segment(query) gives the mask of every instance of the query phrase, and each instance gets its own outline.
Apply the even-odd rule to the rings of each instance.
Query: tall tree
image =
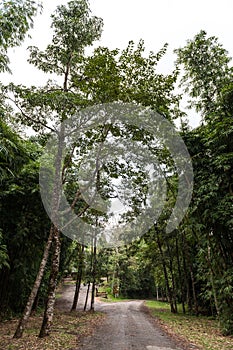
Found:
[[[50,86],[50,83],[46,88],[32,90],[12,87],[17,96],[16,103],[20,110],[19,119],[27,125],[33,126],[37,130],[46,129],[57,133],[55,128],[49,126],[48,116],[53,120],[55,115],[56,122],[62,122],[76,111],[76,107],[80,105],[80,96],[70,91],[69,81],[78,68],[77,65],[83,55],[85,46],[90,45],[94,40],[99,38],[101,31],[102,21],[95,17],[90,17],[90,10],[87,1],[83,0],[71,1],[65,6],[59,6],[52,18],[52,27],[54,31],[52,42],[43,53],[37,47],[32,47],[29,61],[37,67],[47,73],[54,73],[63,76],[63,83],[62,88],[56,85]],[[16,330],[15,337],[21,337],[28,318],[42,278],[51,245],[53,241],[53,254],[50,280],[48,290],[48,296],[40,336],[42,337],[49,334],[53,316],[55,297],[55,291],[59,269],[60,251],[60,234],[56,225],[52,224],[47,244],[45,248],[44,254],[37,277],[23,315]],[[59,143],[58,151],[56,157],[56,176],[58,180],[62,177],[60,171],[62,159],[62,148],[64,135],[61,129],[58,135]],[[52,195],[52,205],[53,213],[57,213],[57,208],[59,201],[56,183]],[[27,101],[23,108],[20,102],[22,98]],[[53,217],[53,223],[57,219]]]
[[[196,241],[199,246],[199,253],[197,260],[200,271],[200,283],[204,295],[211,305],[213,300],[214,308],[220,319],[224,333],[232,333],[232,300],[230,293],[232,286],[232,203],[233,162],[232,153],[233,149],[232,138],[232,87],[233,69],[229,64],[231,59],[215,37],[208,37],[202,30],[194,39],[190,40],[186,46],[176,51],[178,55],[178,62],[183,65],[185,70],[182,82],[189,84],[188,91],[197,110],[201,110],[204,123],[195,130],[187,132],[183,135],[193,160],[196,183],[194,187],[193,202],[190,217]]]
[[[174,50],[178,57],[177,60],[177,65],[182,66],[184,74],[182,74],[181,81],[181,86],[186,94],[187,92],[191,98],[189,102],[189,107],[194,107],[201,112],[204,119],[208,118],[212,112],[216,111],[217,105],[217,101],[221,93],[222,89],[232,81],[233,70],[230,68],[229,63],[231,60],[227,52],[219,42],[217,37],[208,37],[206,31],[202,30],[192,40],[188,40],[186,47]]]
[[[32,127],[38,132],[53,132],[58,136],[60,150],[55,154],[56,174],[59,180],[63,175],[67,176],[66,164],[62,164],[62,144],[64,140],[63,130],[58,130],[57,125],[73,116],[78,109],[92,104],[115,101],[136,102],[160,111],[166,118],[171,118],[176,115],[176,107],[179,99],[172,93],[177,76],[176,73],[164,77],[160,74],[156,74],[156,67],[159,60],[165,52],[165,47],[156,55],[151,53],[148,58],[144,57],[144,46],[142,41],[135,50],[134,44],[130,43],[127,49],[122,52],[119,59],[117,50],[111,51],[105,48],[100,48],[95,51],[93,56],[85,58],[84,53],[84,48],[100,36],[102,25],[102,20],[90,16],[87,1],[70,1],[67,6],[60,6],[57,11],[52,17],[52,26],[54,30],[54,35],[51,43],[43,53],[36,47],[30,48],[30,57],[29,61],[41,70],[47,73],[54,73],[63,77],[63,85],[49,81],[44,88],[27,88],[11,84],[10,88],[14,95],[14,101],[20,112],[16,116],[18,121]],[[54,254],[48,297],[43,324],[40,335],[45,336],[49,331],[52,320],[60,252],[59,232],[56,227],[52,226],[41,267],[22,319],[15,336],[20,337],[26,322],[30,314],[31,306],[43,274],[50,247],[53,241]],[[102,136],[102,127],[92,133],[86,133],[72,151],[80,154],[94,142],[98,143]],[[123,130],[143,143],[143,132],[128,128]],[[59,204],[56,187],[52,195],[52,208],[56,209]],[[105,174],[112,174],[118,166],[116,162],[105,167]],[[121,136],[119,126],[110,126],[113,137]],[[72,208],[75,209],[78,197],[77,195]],[[134,66],[133,73],[130,67],[131,60]],[[147,85],[149,77],[151,84]],[[138,84],[134,84],[137,79]]]

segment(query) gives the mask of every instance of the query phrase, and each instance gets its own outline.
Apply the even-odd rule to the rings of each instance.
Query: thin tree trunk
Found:
[[[82,245],[79,258],[78,272],[77,276],[75,292],[72,306],[71,311],[76,310],[78,301],[81,284],[82,276],[83,272],[83,268],[84,252],[85,247],[86,246]]]
[[[19,322],[16,330],[14,336],[14,338],[21,338],[22,336],[28,320],[30,316],[33,305],[39,289],[44,273],[48,258],[53,238],[54,228],[52,224],[50,231],[49,237],[45,247],[43,257],[41,261],[40,267],[35,281],[29,297],[25,308],[22,316]]]
[[[158,302],[159,298],[159,289],[157,284],[156,289],[156,299]]]
[[[97,247],[96,249],[97,241],[97,233],[99,224],[98,215],[96,215],[95,222],[96,230],[94,234],[93,247],[93,251],[92,270],[92,286],[91,301],[91,305],[90,310],[93,311],[94,311],[95,294],[96,278],[97,256]],[[97,193],[99,193],[100,187],[100,171],[98,167],[98,163],[97,162],[96,189]],[[104,140],[106,138],[106,134],[105,136]],[[107,128],[107,132],[108,134],[108,130]]]
[[[193,299],[194,301],[195,315],[198,316],[199,312],[198,302],[197,299],[195,285],[194,273],[193,272],[191,264],[190,266],[190,273],[192,285]]]
[[[177,308],[176,291],[176,285],[174,276],[173,267],[173,258],[171,252],[170,246],[168,240],[166,240],[167,250],[168,248],[169,262],[169,267],[171,276],[172,284],[172,289],[171,293],[173,302],[174,309],[174,313],[177,313]]]
[[[181,230],[182,239],[182,243],[183,247],[182,252],[182,262],[184,274],[184,278],[186,287],[186,292],[184,287],[184,292],[186,295],[186,300],[188,307],[188,311],[191,311],[192,307],[191,296],[190,290],[190,286],[188,272],[186,260],[186,255],[188,254],[188,250],[189,248],[187,244],[186,238],[184,233]]]
[[[215,306],[217,314],[218,318],[220,314],[220,310],[217,297],[217,293],[215,283],[214,277],[214,273],[211,261],[211,249],[209,244],[208,246],[208,251],[206,259],[209,267],[210,273],[210,277],[212,288],[214,299]]]
[[[45,307],[44,315],[39,337],[44,337],[49,334],[52,323],[54,311],[55,297],[55,292],[57,284],[58,272],[59,274],[60,254],[61,250],[60,233],[58,227],[58,223],[60,200],[60,187],[62,183],[62,178],[65,165],[62,166],[62,158],[64,150],[65,134],[65,128],[64,123],[61,123],[60,130],[58,134],[58,147],[55,159],[55,172],[53,193],[52,204],[51,220],[54,224],[53,237],[53,252],[51,269],[49,282],[47,299]]]
[[[57,284],[58,272],[59,274],[60,254],[61,246],[60,239],[60,235],[59,230],[55,227],[54,234],[54,241],[53,239],[54,246],[54,250],[51,270],[49,283],[48,294],[43,321],[39,336],[41,338],[46,336],[49,335],[51,326],[52,324],[54,311],[55,297],[55,293]]]
[[[93,259],[92,276],[92,288],[91,299],[91,303],[90,310],[94,311],[95,294],[96,277],[96,256],[97,252],[96,245],[96,237],[95,235],[94,242],[93,255]]]
[[[57,211],[59,207],[59,189],[60,183],[57,179],[61,179],[61,170],[62,158],[64,142],[64,127],[61,123],[61,131],[59,137],[58,151],[57,152],[55,162],[55,184],[53,189],[52,198],[52,210],[51,225],[49,237],[47,243],[45,247],[43,256],[37,276],[30,295],[23,314],[20,320],[13,338],[18,338],[22,337],[27,321],[30,316],[33,304],[39,289],[44,272],[52,242],[55,241],[55,248],[53,258],[53,270],[51,272],[49,290],[49,296],[46,307],[51,308],[55,301],[55,288],[52,293],[52,284],[56,287],[56,279],[57,267],[54,266],[57,265],[59,270],[60,250],[60,241],[58,229],[56,227],[57,220],[56,219]],[[40,336],[46,333],[51,321],[53,313],[53,310],[49,309],[51,311],[45,310],[45,315],[42,326]],[[63,91],[67,91],[67,87],[68,77],[72,55],[70,55],[65,74]],[[49,321],[44,319],[49,315]]]
[[[88,300],[88,299],[90,288],[91,281],[89,279],[88,283],[88,287],[87,290],[85,303],[84,307],[84,311],[86,311]],[[93,269],[93,244],[91,248],[92,249],[91,253],[90,264],[90,274],[92,273]]]
[[[112,287],[112,292],[115,298],[115,295],[114,290],[116,286],[118,290],[119,288],[118,282],[119,268],[119,264],[118,260],[119,250],[117,246],[115,249],[115,255],[114,253],[115,259],[114,268],[112,278],[112,282],[111,289]]]
[[[191,265],[190,250],[185,234],[185,233],[182,232],[182,243],[184,248],[183,251],[183,268],[185,277],[186,291],[186,298],[188,307],[188,311],[191,312],[193,311],[193,302],[191,294],[191,285],[189,285],[193,282],[190,283],[190,273],[189,275],[190,269],[191,268],[187,267]]]
[[[32,308],[31,314],[35,313],[36,312],[38,308],[39,296],[39,288],[35,298]]]
[[[176,252],[177,262],[179,278],[180,286],[181,290],[181,294],[182,310],[184,315],[186,313],[185,306],[185,297],[184,282],[183,273],[182,275],[181,268],[179,252],[178,238],[176,236]]]
[[[59,183],[61,168],[63,148],[64,136],[64,131],[62,126],[61,128],[61,137],[59,137],[59,145],[58,150],[56,156],[55,167],[55,182],[53,190],[52,199],[52,215],[51,220],[52,224],[51,225],[49,237],[47,243],[45,247],[43,256],[37,276],[33,287],[26,306],[23,314],[14,335],[14,338],[18,338],[22,337],[27,321],[30,316],[32,308],[34,301],[39,289],[44,272],[48,257],[51,245],[58,231],[54,223],[56,223],[57,219],[56,217],[59,205]]]
[[[90,281],[88,281],[88,284],[86,296],[84,308],[84,311],[86,311],[88,301],[90,286]]]
[[[171,312],[174,313],[176,312],[175,309],[173,302],[172,293],[170,288],[169,283],[168,275],[165,261],[162,249],[161,242],[159,236],[159,234],[157,234],[157,242],[161,258],[164,274],[165,281],[166,285],[168,300],[169,304],[170,302]]]

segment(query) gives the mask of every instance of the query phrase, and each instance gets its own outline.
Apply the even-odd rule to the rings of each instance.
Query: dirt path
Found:
[[[105,321],[101,325],[96,328],[93,335],[83,339],[81,345],[81,349],[88,350],[132,350],[175,350],[185,349],[180,345],[178,347],[177,343],[158,327],[154,324],[150,318],[143,310],[143,301],[135,301],[111,303],[96,301],[94,310],[103,312],[107,314]],[[57,300],[57,308],[64,310],[69,310],[71,307],[74,290],[74,286],[66,285],[63,290],[62,297]],[[83,309],[83,306],[85,298],[86,287],[82,287],[80,298],[79,309]]]
[[[74,295],[75,291],[75,285],[73,284],[74,285],[65,284],[62,289],[61,293],[62,295],[56,301],[56,308],[57,308],[63,311],[67,311],[71,310]],[[77,310],[83,310],[85,303],[87,287],[86,287],[82,285],[81,288],[79,297],[78,301]],[[87,306],[87,310],[91,309],[90,308],[91,296],[91,289],[90,289]]]
[[[88,350],[102,349],[121,350],[128,350],[132,349],[137,350],[141,350],[145,349],[150,350],[162,350],[181,349],[167,336],[158,328],[156,328],[154,324],[151,323],[149,318],[142,310],[143,301],[130,301],[128,302],[106,303],[99,303],[95,306],[97,310],[107,313],[107,317],[104,323],[96,331],[94,335],[83,340],[81,348]]]

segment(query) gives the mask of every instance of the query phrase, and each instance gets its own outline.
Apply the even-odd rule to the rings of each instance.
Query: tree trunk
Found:
[[[86,296],[84,308],[84,311],[86,311],[88,300],[89,293],[90,287],[90,281],[88,281],[88,284]]]
[[[44,252],[43,256],[37,276],[32,289],[22,316],[18,324],[16,331],[14,335],[14,338],[21,338],[25,329],[27,321],[30,316],[33,305],[39,289],[44,273],[48,258],[53,238],[54,228],[52,224],[50,231],[50,232],[47,243],[44,249]]]
[[[208,246],[208,252],[206,258],[209,267],[210,273],[210,279],[212,287],[213,294],[215,307],[216,309],[217,315],[219,318],[220,313],[220,309],[218,301],[216,288],[215,283],[215,278],[213,269],[211,261],[211,248],[209,244]]]
[[[96,278],[96,255],[97,251],[96,246],[96,235],[94,241],[93,257],[93,261],[92,276],[92,288],[91,299],[91,303],[90,310],[94,311],[95,292]]]
[[[60,132],[58,136],[58,148],[55,161],[55,184],[53,189],[52,198],[52,210],[51,225],[49,237],[46,245],[44,251],[44,253],[37,276],[23,314],[19,322],[18,326],[14,335],[14,338],[18,338],[22,337],[27,321],[31,313],[32,307],[39,289],[44,272],[52,242],[55,241],[55,248],[52,262],[52,269],[50,278],[49,293],[48,299],[45,312],[45,315],[40,335],[46,334],[51,322],[53,311],[51,308],[54,304],[55,300],[55,288],[53,292],[52,290],[56,285],[59,266],[60,254],[60,242],[58,229],[56,227],[56,216],[58,211],[59,205],[59,189],[62,172],[61,171],[62,157],[64,145],[64,126],[62,123]],[[67,91],[67,87],[68,77],[72,55],[71,53],[65,74],[63,91]],[[45,319],[48,317],[48,320]]]
[[[85,247],[86,246],[82,245],[79,258],[78,273],[77,275],[76,286],[73,302],[72,306],[71,311],[76,310],[78,301],[81,284],[82,276],[83,272],[83,268],[84,252]]]
[[[186,260],[190,260],[187,257],[189,247],[188,246],[187,241],[185,235],[185,234],[181,229],[182,241],[182,247],[183,245],[182,254],[182,263],[183,267],[185,284],[186,288],[186,292],[184,286],[184,292],[186,295],[186,300],[188,307],[188,311],[191,311],[192,309],[192,302],[191,298],[190,285],[189,281],[190,281],[188,273],[187,263]]]
[[[48,295],[46,304],[45,309],[43,321],[39,336],[41,338],[46,336],[49,335],[53,319],[54,311],[55,297],[55,293],[57,284],[57,280],[59,271],[60,255],[61,246],[60,239],[60,235],[59,230],[55,227],[54,234],[54,240],[53,238],[54,248],[52,262],[50,277],[48,291]]]
[[[159,301],[159,289],[157,284],[156,289],[156,300]]]
[[[39,296],[39,288],[37,293],[33,304],[31,314],[32,312],[32,314],[36,312],[38,308]]]
[[[171,311],[172,313],[176,313],[176,311],[173,302],[172,294],[171,289],[169,285],[168,273],[167,272],[166,264],[163,253],[162,248],[161,242],[159,236],[159,234],[157,234],[157,242],[161,258],[164,274],[165,281],[166,285],[168,300],[169,304],[170,302]]]
[[[64,123],[61,123],[60,130],[58,134],[58,146],[55,159],[55,170],[54,185],[52,195],[51,216],[51,220],[54,226],[53,235],[53,249],[52,264],[51,268],[49,284],[48,289],[48,294],[45,308],[43,321],[39,335],[40,338],[44,337],[49,334],[53,318],[55,299],[55,292],[57,283],[57,279],[59,271],[60,257],[61,246],[60,239],[60,233],[58,227],[59,210],[60,202],[60,187],[62,183],[62,175],[66,165],[62,165],[62,158],[64,150],[65,134],[65,127]]]
[[[194,301],[195,315],[198,316],[199,312],[198,302],[197,299],[195,286],[195,282],[193,270],[191,264],[190,266],[190,273],[192,285],[193,299]]]
[[[186,313],[185,306],[185,295],[184,284],[184,280],[183,273],[181,271],[180,255],[179,252],[178,238],[176,236],[176,250],[177,264],[178,268],[179,280],[181,292],[181,294],[182,310],[184,315]]]
[[[169,258],[169,266],[170,272],[172,283],[172,287],[171,294],[173,302],[174,312],[175,313],[177,313],[177,308],[176,291],[176,284],[173,269],[173,259],[169,243],[168,239],[167,238],[166,242]]]

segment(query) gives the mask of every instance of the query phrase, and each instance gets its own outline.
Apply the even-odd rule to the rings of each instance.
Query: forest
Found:
[[[168,75],[157,73],[157,65],[167,52],[167,43],[157,53],[147,53],[143,40],[138,43],[130,42],[124,50],[97,47],[89,56],[85,50],[101,37],[103,20],[92,15],[87,0],[74,0],[59,6],[51,18],[52,40],[44,51],[34,46],[29,48],[29,63],[49,76],[45,86],[25,86],[13,83],[0,84],[0,321],[18,316],[14,337],[22,337],[32,310],[43,309],[43,319],[39,335],[42,338],[50,334],[53,321],[56,289],[66,276],[75,275],[76,289],[72,309],[76,310],[80,285],[87,284],[92,298],[91,308],[94,309],[95,287],[102,284],[105,292],[127,298],[154,299],[163,300],[169,303],[171,313],[177,313],[179,304],[184,314],[211,316],[218,320],[221,333],[226,336],[233,335],[233,86],[233,70],[230,57],[218,39],[202,30],[192,38],[188,38],[185,47],[175,49],[176,58],[174,70]],[[121,223],[131,223],[144,209],[150,198],[147,169],[150,153],[160,164],[158,175],[166,186],[165,197],[152,204],[159,214],[146,231],[140,221],[132,239],[119,229],[114,232],[118,236],[116,245],[107,246],[103,236],[92,235],[86,239],[86,227],[93,226],[95,232],[101,232],[109,219],[100,204],[93,206],[89,199],[82,196],[82,184],[79,175],[88,178],[89,168],[82,170],[82,162],[89,157],[94,165],[92,184],[108,207],[112,199],[121,195],[128,210],[121,216]],[[179,178],[186,170],[177,168],[170,149],[145,127],[126,123],[106,120],[103,115],[101,124],[89,126],[85,111],[98,113],[99,109],[116,104],[124,106],[138,106],[161,116],[173,127],[186,146],[192,163],[193,184],[183,183],[183,188],[179,189]],[[35,1],[3,0],[0,6],[0,72],[10,74],[9,49],[21,45],[33,24],[34,18],[41,9]],[[72,212],[86,224],[84,231],[66,234],[59,228],[66,217],[59,214],[60,198],[60,184]],[[185,193],[193,186],[189,204],[178,223],[171,231],[166,229],[180,190]],[[133,141],[145,156],[143,165],[137,154],[124,157],[118,155],[114,147],[120,143],[124,153],[128,152],[126,140]],[[181,109],[181,101],[184,94],[188,97],[188,106],[201,116],[200,126],[193,128],[189,124],[189,112]],[[50,202],[46,209],[41,196],[41,158],[50,155],[50,160],[45,159],[47,175],[45,190]],[[63,156],[64,130],[62,124],[70,120],[69,128],[79,128],[79,137],[74,139],[68,135],[69,140]],[[99,152],[104,142],[112,143],[111,151],[116,157],[103,156],[99,165]],[[52,144],[48,153],[48,141],[53,133],[59,145]],[[124,188],[116,188],[119,180],[124,182]],[[160,128],[156,117],[154,121],[154,129]],[[149,123],[145,114],[144,124]],[[164,206],[158,210],[161,201]]]

